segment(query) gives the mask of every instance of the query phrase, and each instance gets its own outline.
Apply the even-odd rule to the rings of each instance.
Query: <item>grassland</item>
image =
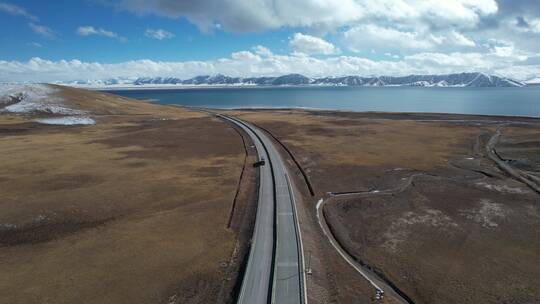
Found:
[[[247,252],[255,208],[257,171],[247,164],[255,161],[255,151],[244,134],[205,114],[176,107],[160,106],[98,92],[59,87],[56,93],[66,107],[83,111],[97,123],[93,125],[64,126],[39,124],[34,119],[57,116],[50,113],[0,114],[0,210],[0,303],[231,303],[244,257]],[[376,300],[373,287],[346,263],[328,243],[317,222],[315,204],[321,198],[325,198],[324,217],[337,240],[351,257],[369,266],[416,303],[539,303],[540,206],[539,193],[511,176],[493,160],[487,146],[494,134],[500,133],[492,154],[534,182],[540,177],[540,128],[538,119],[432,114],[367,113],[295,110],[224,111],[264,128],[293,155],[282,150],[301,197],[298,210],[309,273],[307,280],[309,303],[392,303],[392,299]]]
[[[344,249],[357,260],[368,265],[417,303],[534,303],[540,301],[538,280],[540,269],[537,262],[540,258],[540,196],[530,188],[507,175],[486,154],[486,145],[490,137],[502,126],[502,136],[495,150],[511,165],[538,177],[539,170],[539,123],[536,119],[428,114],[357,113],[291,110],[269,110],[265,111],[238,111],[234,113],[268,130],[290,150],[307,175],[315,192],[314,197],[304,190],[304,208],[312,219],[316,201],[322,197],[326,199],[324,214],[334,234]],[[323,276],[311,278],[335,292],[326,294],[328,300],[347,304],[352,301],[375,302],[371,288],[362,284],[362,277],[347,270],[333,259],[340,259],[324,248],[323,238],[311,246],[314,260],[330,266]],[[345,196],[338,192],[354,192]],[[326,270],[314,268],[314,272]],[[324,303],[314,298],[315,303]],[[297,176],[298,184],[303,180]]]
[[[225,303],[231,301],[240,255],[244,253],[249,224],[240,226],[249,210],[254,195],[243,189],[243,203],[237,208],[232,229],[229,223],[233,202],[246,156],[241,136],[233,129],[206,115],[174,107],[158,106],[102,93],[60,87],[58,93],[70,108],[85,110],[98,123],[86,126],[66,126],[44,125],[34,122],[35,117],[49,114],[0,114],[0,232],[0,303]]]

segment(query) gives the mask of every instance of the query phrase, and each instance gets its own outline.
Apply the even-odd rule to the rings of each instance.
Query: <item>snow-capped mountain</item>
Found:
[[[354,76],[326,77],[312,78],[299,74],[291,74],[275,77],[232,77],[220,74],[212,76],[206,75],[183,80],[179,78],[171,77],[145,77],[134,79],[112,79],[101,81],[76,82],[70,84],[79,85],[98,85],[107,86],[114,85],[118,86],[123,84],[136,86],[155,85],[182,85],[233,86],[410,86],[433,87],[521,87],[527,84],[512,79],[480,73],[460,73],[458,74],[436,75],[383,76],[374,76],[370,77]]]
[[[79,80],[67,82],[55,82],[56,84],[60,84],[76,86],[89,86],[91,87],[110,86],[133,85],[137,78],[111,78],[107,79],[100,79],[96,80],[92,79],[84,80]]]
[[[314,84],[328,84],[352,86],[406,86],[443,87],[520,87],[526,85],[522,83],[511,79],[488,75],[481,73],[461,73],[459,74],[435,75],[417,75],[401,76],[397,77],[393,76],[367,77],[351,76],[318,78],[313,81]]]
[[[536,78],[532,78],[525,81],[526,84],[529,85],[533,85],[535,86],[540,85],[540,77],[534,77]]]

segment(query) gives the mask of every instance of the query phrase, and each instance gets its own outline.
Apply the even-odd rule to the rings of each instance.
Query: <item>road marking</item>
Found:
[[[296,207],[296,202],[293,188],[291,186],[290,180],[288,174],[285,175],[287,181],[290,188],[292,207],[293,205],[293,210],[295,214],[296,225],[298,233],[298,237],[300,246],[300,250],[302,266],[302,275],[303,295],[302,299],[304,300],[304,304],[308,304],[307,289],[306,273],[305,264],[305,257],[302,237],[301,228],[299,222],[298,213]]]
[[[261,159],[263,154],[268,161],[267,170],[275,171],[279,178],[272,176],[273,196],[275,204],[272,214],[274,217],[274,229],[279,226],[284,221],[286,225],[293,224],[296,241],[296,246],[289,246],[283,247],[284,252],[295,250],[295,258],[288,259],[293,256],[286,256],[283,262],[278,255],[280,250],[276,250],[272,261],[273,267],[269,266],[269,270],[265,273],[272,273],[273,281],[270,282],[270,287],[267,291],[273,304],[276,300],[276,295],[288,302],[293,299],[295,304],[299,299],[301,304],[307,303],[307,291],[305,283],[305,272],[298,267],[300,263],[299,259],[302,258],[302,265],[304,265],[302,243],[298,219],[291,221],[290,218],[283,218],[283,216],[294,217],[297,212],[295,208],[291,184],[282,159],[272,143],[268,143],[265,135],[259,134],[260,130],[238,119],[234,119],[224,116],[220,116],[240,127],[250,136],[255,143],[259,158]],[[265,272],[266,268],[264,265],[253,265],[253,254],[258,246],[255,245],[257,238],[253,237],[253,242],[250,251],[246,273],[242,282],[239,303],[244,299],[245,294],[250,294],[247,296],[254,296],[257,301],[265,302],[269,299],[261,297],[264,287],[260,284],[265,276],[265,274],[255,274],[259,277],[252,278],[251,283],[246,286],[246,274],[250,273],[250,269],[257,272]],[[287,212],[278,212],[278,206],[277,201],[284,203],[291,203],[293,208],[290,212],[288,207],[282,211],[289,211]],[[254,228],[254,235],[258,235],[260,218],[261,213],[257,212],[256,224]],[[273,230],[274,234],[273,240],[274,248],[280,248],[280,238],[275,235],[276,230]],[[290,238],[294,237],[290,233],[285,230],[284,237]],[[280,278],[279,284],[277,284],[278,275],[285,278]],[[252,286],[252,289],[246,289],[248,285]],[[280,180],[283,176],[287,181]],[[279,274],[275,270],[279,268]],[[299,280],[300,286],[296,285]],[[258,211],[263,210],[258,207]],[[293,272],[293,277],[289,274]],[[303,272],[304,276],[299,273]],[[253,281],[260,281],[259,283]],[[274,163],[271,162],[275,159]]]
[[[298,263],[296,262],[278,262],[277,265],[279,267],[298,267]]]

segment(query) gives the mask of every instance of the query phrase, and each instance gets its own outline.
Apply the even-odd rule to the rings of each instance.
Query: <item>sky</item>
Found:
[[[523,81],[540,77],[540,0],[240,0],[94,0],[8,1],[0,0],[0,82],[44,82],[86,80],[101,80],[113,78],[130,79],[141,77],[178,77],[183,79],[201,75],[225,74],[231,76],[273,76],[296,73],[314,77],[352,75],[367,76],[479,72],[508,77]]]

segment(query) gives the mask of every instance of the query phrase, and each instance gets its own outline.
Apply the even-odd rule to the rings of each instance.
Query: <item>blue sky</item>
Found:
[[[108,63],[130,60],[147,59],[171,61],[180,60],[201,60],[216,59],[228,56],[233,52],[248,49],[254,45],[264,44],[276,50],[284,50],[288,48],[286,41],[292,30],[286,29],[263,33],[244,33],[240,34],[218,31],[202,34],[198,28],[183,18],[175,19],[161,17],[154,15],[138,15],[90,1],[15,1],[9,3],[18,5],[39,18],[39,22],[34,23],[43,25],[55,31],[53,38],[35,33],[27,23],[32,21],[17,15],[3,14],[0,20],[0,35],[3,45],[11,45],[0,49],[0,59],[24,61],[36,56],[53,60],[70,59]],[[126,38],[126,42],[101,36],[83,36],[76,34],[79,26],[91,26],[108,30]],[[164,30],[174,34],[174,38],[158,40],[145,36],[146,29]],[[40,47],[36,47],[33,43],[39,43]]]
[[[421,0],[343,0],[339,2],[328,0],[99,0],[73,1],[0,1],[0,81],[44,81],[153,76],[190,77],[199,74],[222,73],[237,76],[274,75],[296,72],[314,76],[329,75],[401,75],[415,73],[442,73],[478,71],[525,80],[540,77],[540,11],[540,3],[530,0],[449,0],[443,1]]]

